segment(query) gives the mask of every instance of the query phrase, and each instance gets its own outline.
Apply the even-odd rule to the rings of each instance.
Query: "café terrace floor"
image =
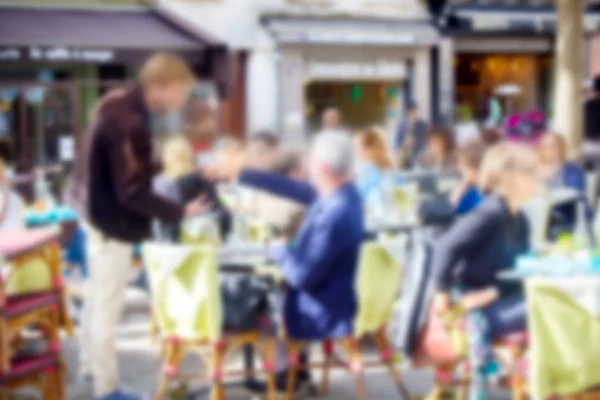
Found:
[[[148,299],[145,293],[136,289],[129,289],[127,296],[127,301],[123,321],[118,332],[118,349],[120,357],[120,375],[125,388],[142,395],[144,399],[151,399],[155,389],[160,365],[158,347],[150,344],[149,333]],[[91,385],[77,378],[78,358],[78,345],[76,338],[64,338],[63,349],[68,367],[68,400],[92,400]],[[401,399],[383,367],[368,370],[366,377],[371,397],[374,400]],[[422,398],[433,384],[431,370],[410,370],[402,373],[413,398]],[[351,378],[342,370],[334,370],[331,376],[330,395],[322,399],[340,400],[345,399],[354,399],[354,388]],[[236,400],[253,399],[250,395],[239,389],[227,390],[227,399]],[[201,368],[201,365],[193,355],[184,361],[183,369],[188,371],[195,368]],[[508,393],[496,392],[490,399],[509,399]],[[208,398],[202,395],[193,397],[179,397],[177,399]],[[240,362],[239,357],[234,356],[231,361],[232,364]],[[196,387],[201,388],[201,385],[190,384],[192,390]]]

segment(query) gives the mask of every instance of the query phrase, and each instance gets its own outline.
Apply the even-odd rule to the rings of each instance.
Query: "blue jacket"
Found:
[[[473,185],[466,190],[463,194],[457,205],[455,210],[456,214],[461,215],[466,214],[477,206],[483,200],[483,196],[477,187]]]
[[[348,184],[326,198],[319,199],[310,206],[293,246],[272,249],[272,258],[281,268],[289,287],[286,298],[284,309],[287,334],[294,339],[307,340],[342,337],[353,334],[353,322],[357,309],[357,302],[354,288],[356,271],[361,243],[364,235],[363,228],[363,209],[360,196],[354,185]]]

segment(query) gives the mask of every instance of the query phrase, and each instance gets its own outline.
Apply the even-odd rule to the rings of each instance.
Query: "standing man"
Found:
[[[396,135],[394,139],[394,151],[398,158],[400,168],[408,169],[413,167],[418,156],[424,150],[426,139],[427,124],[424,120],[420,118],[417,105],[413,102],[409,102],[406,110],[406,114],[399,127]]]
[[[201,212],[205,206],[198,199],[183,207],[153,194],[151,185],[153,174],[158,170],[152,162],[150,115],[154,113],[167,113],[181,109],[195,80],[187,64],[177,56],[166,53],[158,53],[150,58],[141,69],[139,84],[127,90],[115,90],[108,93],[101,99],[92,118],[84,151],[78,155],[68,195],[70,204],[79,212],[87,232],[89,278],[82,323],[81,352],[81,373],[93,377],[95,399],[107,400],[136,400],[118,389],[119,379],[115,341],[116,332],[123,309],[129,272],[132,262],[132,245],[150,237],[152,218],[174,222]]]

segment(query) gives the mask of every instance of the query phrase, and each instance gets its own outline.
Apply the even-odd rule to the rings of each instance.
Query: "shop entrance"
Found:
[[[341,112],[344,125],[351,129],[355,129],[376,124],[381,125],[386,125],[387,121],[402,109],[402,89],[403,85],[402,81],[390,82],[370,82],[366,81],[350,82],[328,82],[320,81],[308,83],[305,87],[305,106],[307,125],[310,132],[318,131],[322,112],[328,107],[333,106],[337,107]]]
[[[551,96],[553,63],[551,56],[542,55],[512,54],[472,54],[464,53],[457,56],[455,60],[456,92],[457,113],[462,114],[457,116],[458,120],[471,119],[483,121],[489,96],[493,95],[500,98],[504,114],[541,110],[549,114],[551,110],[550,100]],[[507,88],[506,94],[497,94],[503,92],[499,88]]]

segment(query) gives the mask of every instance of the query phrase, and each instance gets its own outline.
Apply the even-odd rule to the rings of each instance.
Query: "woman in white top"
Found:
[[[20,196],[11,188],[6,178],[5,169],[5,161],[0,157],[0,230],[9,230],[24,229],[24,203]]]

